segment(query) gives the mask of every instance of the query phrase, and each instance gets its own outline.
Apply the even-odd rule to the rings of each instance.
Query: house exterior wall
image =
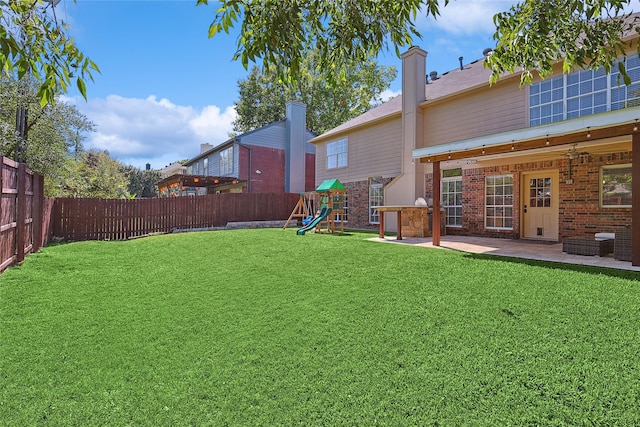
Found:
[[[469,93],[452,98],[442,102],[436,102],[424,108],[424,141],[417,141],[417,148],[436,145],[469,138],[493,134],[528,127],[528,88],[520,88],[517,81],[512,79],[507,82],[479,91]]]
[[[283,149],[279,149],[259,146],[250,146],[251,152],[251,178],[250,191],[256,193],[268,192],[269,193],[281,193],[285,192],[285,153]],[[243,164],[245,161],[247,171],[249,161],[248,150],[242,150],[245,154],[243,157]],[[258,170],[262,172],[259,174],[255,173]],[[248,180],[248,177],[243,178]]]
[[[369,221],[369,179],[347,183],[343,183],[347,191],[348,205],[347,215],[348,219],[346,226],[353,229],[378,229],[380,224],[371,224]],[[387,185],[391,182],[392,178],[383,178],[383,186]]]
[[[380,122],[368,127],[337,136],[333,139],[316,145],[316,160],[315,167],[316,185],[327,179],[339,179],[343,184],[367,180],[372,176],[395,177],[400,173],[401,163],[401,119],[397,117],[392,119]],[[328,143],[338,140],[345,137],[348,139],[348,167],[327,169],[327,162],[326,147]]]
[[[516,239],[521,238],[522,196],[522,175],[527,172],[537,172],[556,169],[559,173],[559,242],[564,237],[578,237],[593,238],[594,234],[600,232],[612,232],[631,226],[631,207],[609,208],[600,207],[600,169],[604,166],[627,164],[631,163],[631,152],[619,152],[605,155],[586,156],[580,160],[573,160],[570,175],[568,159],[563,158],[530,162],[515,161],[499,165],[468,167],[462,169],[462,227],[447,227],[446,234]],[[514,177],[514,225],[512,230],[494,230],[486,228],[484,211],[485,181],[486,176],[510,174]],[[425,197],[432,198],[433,174],[427,173],[425,179]]]

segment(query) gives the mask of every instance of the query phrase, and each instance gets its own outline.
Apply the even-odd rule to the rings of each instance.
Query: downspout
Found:
[[[252,153],[251,148],[245,145],[241,144],[239,140],[236,139],[236,142],[239,147],[245,148],[248,152],[248,183],[247,187],[249,193],[252,193]]]

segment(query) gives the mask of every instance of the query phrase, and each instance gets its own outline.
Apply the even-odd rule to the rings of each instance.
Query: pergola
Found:
[[[200,188],[208,188],[226,184],[235,184],[239,181],[236,177],[216,176],[204,176],[196,175],[176,174],[163,179],[157,182],[158,191],[161,197],[179,196],[187,195],[187,189]]]

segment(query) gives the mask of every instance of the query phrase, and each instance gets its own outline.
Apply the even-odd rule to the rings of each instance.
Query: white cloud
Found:
[[[86,103],[78,103],[77,108],[96,125],[96,132],[88,134],[84,144],[86,149],[93,148],[100,150],[107,150],[111,156],[124,163],[143,168],[147,162],[155,169],[159,169],[174,161],[190,158],[198,154],[202,143],[216,145],[227,140],[233,127],[232,123],[236,117],[235,108],[227,107],[223,112],[219,107],[211,105],[199,110],[189,106],[179,106],[164,98],[159,100],[154,96],[150,96],[145,99],[127,98],[112,94],[105,99],[91,99]]]
[[[508,10],[516,2],[510,1],[478,0],[457,0],[449,2],[447,6],[441,7],[439,16],[435,19],[431,16],[417,21],[417,25],[421,31],[436,29],[443,32],[453,35],[491,34],[496,30],[493,21],[493,17],[496,13]]]
[[[401,94],[401,90],[395,91],[394,91],[390,89],[387,89],[380,93],[380,98],[381,98],[383,102],[385,102]]]

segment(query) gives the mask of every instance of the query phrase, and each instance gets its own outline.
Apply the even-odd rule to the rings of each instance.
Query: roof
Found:
[[[443,99],[447,97],[459,94],[471,89],[490,85],[489,80],[492,71],[484,66],[484,58],[474,61],[460,68],[443,73],[435,80],[429,80],[425,87],[425,98],[427,103]],[[315,144],[327,139],[357,128],[374,123],[380,120],[396,116],[401,116],[402,108],[402,95],[399,95],[380,105],[336,127],[309,141]]]
[[[331,179],[323,181],[315,190],[317,192],[326,192],[332,190],[345,190],[345,188],[343,184],[337,179]]]

